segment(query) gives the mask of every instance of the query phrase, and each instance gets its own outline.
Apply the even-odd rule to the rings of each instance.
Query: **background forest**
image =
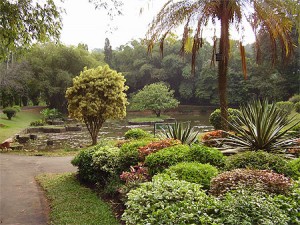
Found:
[[[0,106],[4,107],[16,104],[25,106],[29,104],[37,105],[45,102],[51,108],[56,108],[65,112],[67,102],[65,98],[65,91],[72,83],[72,79],[82,71],[84,67],[90,68],[106,64],[124,75],[126,79],[126,83],[129,87],[128,93],[129,97],[148,84],[162,81],[168,84],[175,92],[175,97],[183,104],[190,104],[210,106],[218,106],[217,62],[213,61],[212,46],[206,40],[197,57],[195,74],[191,74],[191,55],[188,49],[183,57],[179,52],[181,42],[175,35],[166,39],[163,58],[158,46],[148,55],[147,47],[142,40],[133,40],[126,45],[119,46],[113,51],[108,38],[105,41],[104,48],[90,51],[84,43],[77,46],[68,46],[51,43],[33,45],[26,53],[10,55],[9,60],[0,64]],[[229,105],[233,107],[254,98],[267,98],[273,101],[283,101],[300,92],[299,63],[299,47],[295,48],[292,58],[283,63],[279,56],[278,61],[272,62],[269,43],[265,41],[264,34],[260,35],[260,40],[262,44],[261,53],[258,58],[254,50],[254,44],[246,46],[247,80],[243,76],[239,45],[238,41],[230,40],[230,56],[228,80],[228,97]],[[297,40],[297,33],[293,36]]]

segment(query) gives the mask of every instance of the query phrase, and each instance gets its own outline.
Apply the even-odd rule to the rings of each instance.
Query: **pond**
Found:
[[[91,139],[87,130],[83,124],[81,131],[70,131],[58,133],[37,133],[37,139],[25,145],[25,149],[45,150],[60,149],[58,148],[70,149],[81,148],[90,144],[91,143]],[[213,129],[209,123],[209,116],[214,109],[209,107],[189,106],[181,106],[175,110],[170,111],[164,114],[173,118],[179,122],[190,122],[193,127],[198,131],[205,132]],[[128,122],[130,119],[138,117],[143,117],[151,115],[151,112],[131,112],[133,111],[127,113],[126,119],[117,121],[109,121],[104,123],[100,131],[98,139],[100,140],[104,138],[111,139],[123,139],[124,133],[128,130],[132,128],[141,128],[150,132],[153,133],[154,129],[154,125],[130,125]],[[28,134],[33,133],[28,128]]]

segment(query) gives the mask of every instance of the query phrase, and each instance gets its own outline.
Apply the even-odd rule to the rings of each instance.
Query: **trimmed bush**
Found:
[[[132,166],[137,165],[140,160],[139,159],[139,153],[138,149],[141,147],[145,146],[151,142],[151,140],[149,139],[142,139],[140,140],[134,140],[123,144],[120,149],[121,149],[120,154],[120,169],[121,167],[122,171],[126,171],[129,170],[130,166]]]
[[[297,94],[293,95],[290,99],[289,97],[289,101],[295,104],[295,103],[300,102],[300,94]]]
[[[148,137],[151,137],[151,134],[146,131],[142,130],[144,129],[136,128],[135,128],[128,130],[125,134],[125,136],[124,134],[125,139],[140,139]]]
[[[294,108],[297,113],[300,113],[300,102],[298,102],[294,104]]]
[[[97,180],[98,184],[103,185],[107,184],[110,178],[115,176],[121,172],[120,165],[120,149],[116,147],[106,146],[102,146],[95,151],[92,156],[92,163],[93,167],[97,174]]]
[[[240,153],[227,157],[225,161],[225,165],[224,169],[227,170],[231,170],[241,168],[255,169],[264,170],[271,170],[277,173],[283,174],[287,176],[289,176],[293,175],[293,172],[289,166],[287,160],[283,158],[283,156],[265,152],[261,151],[256,152],[252,151],[246,151],[248,152],[244,152]]]
[[[92,160],[94,152],[98,149],[96,147],[92,147],[92,148],[85,149],[80,151],[71,162],[73,165],[78,167],[78,176],[80,180],[87,183],[94,184],[96,183],[98,178],[97,176],[97,172],[94,168],[92,164],[93,160]]]
[[[16,109],[9,107],[6,108],[2,110],[4,114],[6,114],[7,117],[10,121],[12,117],[16,115],[17,112]]]
[[[291,113],[294,107],[294,104],[292,102],[288,101],[283,101],[279,102],[276,102],[276,107],[288,113],[289,114]]]
[[[220,168],[224,166],[225,157],[224,156],[222,152],[215,148],[209,147],[202,145],[195,144],[191,146],[191,147],[189,155],[189,161],[196,161],[204,164],[207,163]]]
[[[155,176],[152,182],[143,183],[139,188],[132,190],[128,193],[128,200],[126,203],[126,209],[122,217],[127,225],[148,224],[213,224],[213,218],[209,215],[216,210],[217,200],[211,197],[207,196],[203,190],[201,190],[201,185],[178,180],[171,180],[163,176]]]
[[[151,176],[159,172],[161,172],[165,169],[172,165],[174,165],[180,162],[187,161],[189,161],[188,155],[189,156],[190,149],[188,145],[178,145],[170,147],[161,150],[155,153],[148,155],[145,160],[145,165],[149,168],[149,172]]]
[[[283,194],[288,193],[292,185],[291,180],[283,175],[275,173],[270,171],[264,170],[235,169],[237,170],[228,171],[220,174],[211,181],[211,186],[210,191],[212,194],[217,196],[222,195],[231,190],[239,189],[239,187],[252,189],[254,190],[258,190],[269,193]]]
[[[292,223],[289,223],[290,219],[284,210],[280,209],[280,204],[274,199],[270,196],[264,193],[258,192],[251,190],[238,189],[237,191],[232,192],[228,192],[220,203],[220,208],[219,214],[216,220],[217,224],[246,225],[250,225],[254,224],[259,225],[287,225]]]
[[[218,169],[215,167],[209,164],[203,164],[196,162],[182,162],[168,168],[165,172],[167,174],[171,176],[173,175],[174,173],[179,180],[184,180],[192,183],[196,183],[202,185],[204,189],[209,189],[211,179],[217,176],[218,174]]]
[[[221,111],[220,109],[216,109],[214,112],[213,111],[209,117],[209,121],[210,123],[214,128],[216,130],[222,129],[221,124]],[[228,121],[231,122],[233,121],[240,112],[240,111],[236,109],[228,108]]]
[[[298,179],[300,178],[300,158],[296,158],[298,159],[294,159],[288,162],[288,165],[292,173],[291,174],[292,176],[291,177],[297,180]]]

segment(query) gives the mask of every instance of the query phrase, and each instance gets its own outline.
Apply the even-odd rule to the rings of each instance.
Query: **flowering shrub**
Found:
[[[220,174],[211,181],[211,185],[210,192],[214,195],[218,195],[216,196],[222,195],[231,190],[237,189],[239,187],[251,188],[262,191],[270,193],[283,194],[288,193],[288,192],[292,185],[291,180],[283,175],[275,173],[270,171],[264,170],[235,169],[237,170],[228,171]]]
[[[143,146],[138,149],[139,153],[139,156],[141,160],[144,160],[145,157],[150,154],[158,151],[164,148],[165,148],[176,145],[180,144],[182,143],[178,140],[170,139],[165,139],[163,140],[152,142],[145,146]]]

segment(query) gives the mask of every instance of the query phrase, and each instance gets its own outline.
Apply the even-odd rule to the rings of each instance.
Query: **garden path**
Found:
[[[48,224],[48,218],[49,208],[43,192],[35,180],[36,175],[44,173],[52,173],[75,172],[76,168],[72,166],[70,162],[73,157],[53,157],[31,156],[20,156],[16,155],[0,154],[0,225],[41,225]]]

